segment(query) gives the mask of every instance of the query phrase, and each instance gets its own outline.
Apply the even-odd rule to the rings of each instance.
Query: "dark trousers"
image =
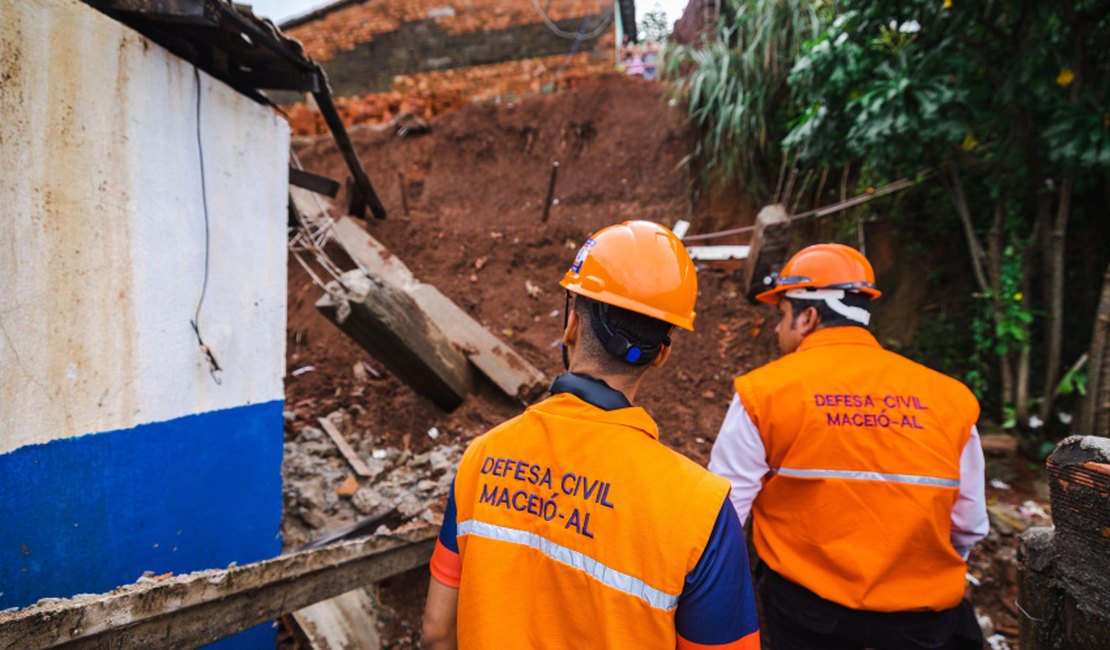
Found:
[[[851,609],[824,599],[811,591],[784,578],[760,563],[756,575],[763,611],[762,628],[774,650],[842,650],[872,648],[882,650],[923,649],[966,650],[982,650],[983,638],[971,604],[966,599],[954,608],[937,612],[931,611],[881,612]]]

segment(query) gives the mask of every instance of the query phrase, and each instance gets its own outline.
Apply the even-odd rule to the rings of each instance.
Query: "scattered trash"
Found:
[[[525,280],[525,287],[529,297],[535,299],[542,293],[542,289],[537,285],[533,284],[530,280]]]
[[[1050,515],[1041,507],[1041,505],[1031,500],[1026,500],[1018,509],[1019,513],[1028,518],[1037,517],[1044,519],[1050,519]]]
[[[561,310],[555,309],[557,310],[552,310],[548,315],[552,318],[556,318],[561,314]]]
[[[336,491],[337,495],[345,497],[351,497],[359,490],[359,483],[354,475],[348,475],[346,478]]]
[[[703,444],[707,442],[706,441],[705,439],[701,437],[695,437],[695,442],[699,444]]]
[[[1028,424],[1031,429],[1039,429],[1044,425],[1044,421],[1040,419],[1037,415],[1031,415],[1028,420]]]
[[[1071,414],[1061,411],[1057,413],[1057,417],[1061,424],[1066,426],[1071,424],[1073,417]]]
[[[981,581],[968,571],[965,575],[965,580],[975,586],[981,586]]]
[[[990,487],[997,489],[1007,490],[1011,489],[1011,486],[1003,481],[998,479],[991,479],[989,482]]]
[[[296,377],[308,373],[315,371],[315,367],[312,365],[308,365],[296,369],[292,371],[291,376]]]
[[[381,460],[386,458],[388,454],[387,450],[381,449],[375,449],[372,453],[372,458]]]
[[[428,437],[434,440],[439,437],[440,433],[437,427],[431,427],[427,432]]]
[[[1012,650],[1005,638],[1000,634],[995,634],[985,638],[991,650]]]

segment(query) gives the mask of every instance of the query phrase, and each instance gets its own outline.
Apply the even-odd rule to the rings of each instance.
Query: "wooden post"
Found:
[[[764,207],[757,215],[755,230],[752,237],[750,250],[744,269],[744,290],[749,300],[754,300],[755,294],[770,288],[769,282],[771,274],[777,271],[785,261],[789,245],[790,219],[783,205],[773,204]]]
[[[365,538],[237,567],[194,572],[152,583],[125,585],[109,593],[64,600],[53,600],[15,611],[0,613],[0,649],[32,650],[63,645],[68,648],[178,648],[194,647],[212,642],[290,612],[427,564],[439,532],[432,527],[385,539]]]
[[[546,223],[549,218],[549,212],[554,196],[559,166],[559,162],[555,161],[552,165],[548,189],[544,204],[541,222]]]
[[[1110,494],[1110,439],[1091,436],[1073,436],[1062,441],[1047,461],[1054,528],[1035,528],[1023,533],[1019,550],[1020,580],[1019,605],[1024,614],[1021,621],[1021,637],[1023,650],[1093,650],[1106,648],[1106,630],[1110,629],[1110,499],[1105,495]]]
[[[405,178],[403,172],[396,170],[399,186],[399,190],[403,213],[407,217],[409,214],[409,209],[407,197],[407,192]]]
[[[429,397],[443,410],[450,411],[460,405],[470,389],[469,365],[465,356],[449,342],[437,326],[404,290],[368,275],[363,270],[353,270],[342,275],[342,284],[334,281],[328,284],[328,292],[315,304],[319,311],[417,392]]]

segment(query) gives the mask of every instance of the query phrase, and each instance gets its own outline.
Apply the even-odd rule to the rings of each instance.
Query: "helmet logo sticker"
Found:
[[[597,243],[593,238],[588,238],[579,250],[570,269],[571,272],[575,273],[579,272],[584,262],[588,256],[590,249]]]

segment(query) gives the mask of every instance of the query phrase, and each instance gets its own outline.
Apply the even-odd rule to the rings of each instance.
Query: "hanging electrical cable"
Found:
[[[209,277],[210,257],[210,233],[209,214],[207,202],[205,170],[201,126],[201,97],[202,91],[199,70],[194,63],[194,73],[196,89],[196,135],[200,170],[201,194],[204,218],[204,268],[202,285],[195,311],[194,317],[190,322],[202,354],[208,363],[210,375],[217,385],[223,383],[220,374],[222,370],[211,349],[204,341],[201,333],[200,322],[201,312],[206,296]]]
[[[547,13],[540,5],[539,0],[532,0],[532,5],[546,26],[557,36],[570,40],[580,39],[581,40],[591,40],[600,36],[610,26],[613,16],[613,11],[611,7],[603,10],[602,17],[602,21],[597,27],[587,34],[582,35],[576,32],[570,32],[562,29],[553,21],[549,17]]]

